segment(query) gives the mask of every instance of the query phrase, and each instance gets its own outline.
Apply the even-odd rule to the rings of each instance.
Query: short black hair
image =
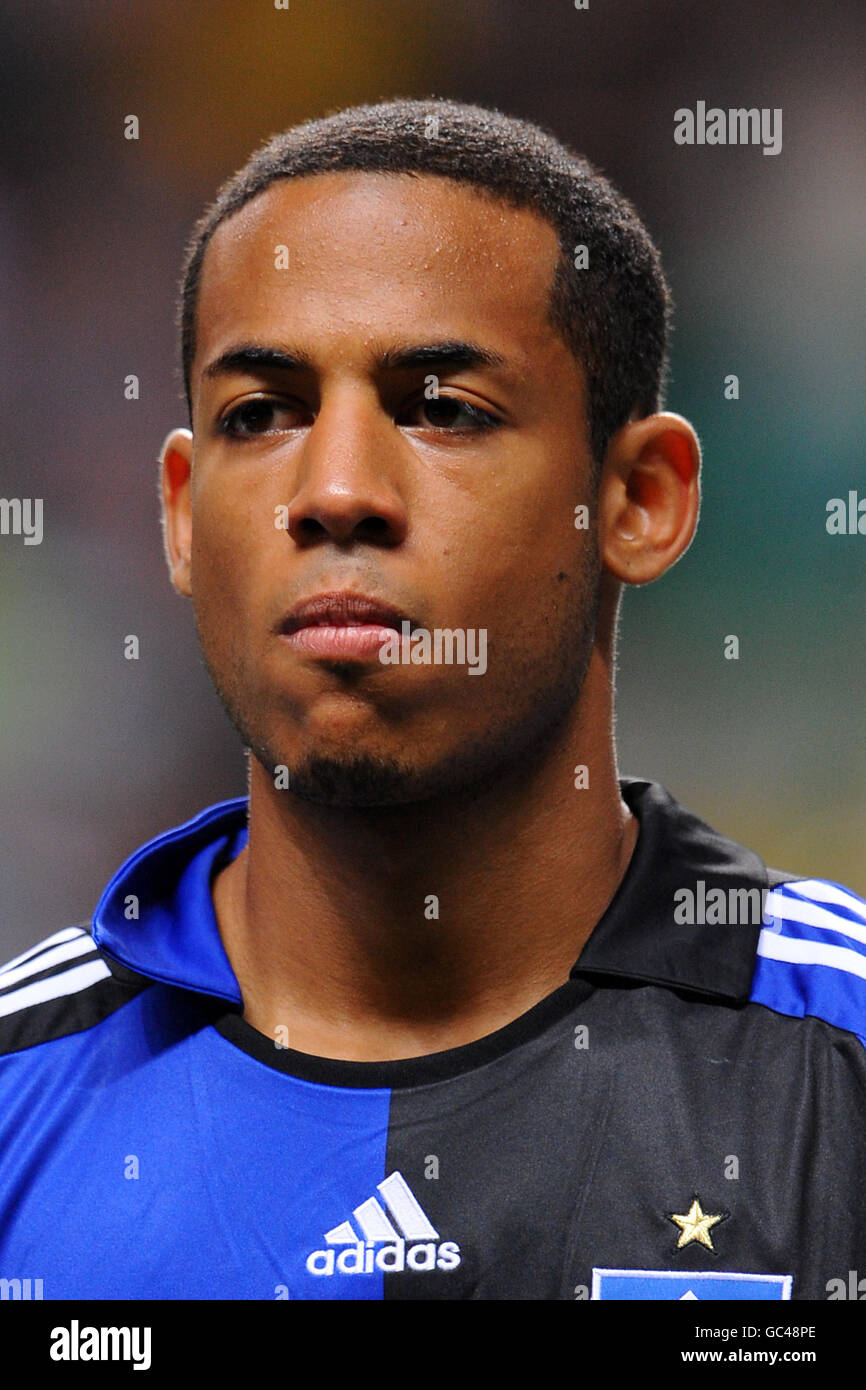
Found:
[[[271,138],[222,186],[193,229],[185,255],[178,314],[183,384],[192,424],[190,377],[195,348],[197,295],[205,252],[216,227],[277,180],[337,171],[384,172],[442,176],[471,185],[515,207],[534,209],[554,227],[562,249],[551,287],[550,318],[583,369],[586,378],[589,444],[599,467],[612,434],[636,413],[640,418],[659,410],[667,371],[667,343],[671,302],[658,251],[633,207],[596,168],[539,126],[489,108],[440,99],[420,100],[400,99],[350,108],[295,126]],[[577,268],[579,246],[585,246],[586,268]]]

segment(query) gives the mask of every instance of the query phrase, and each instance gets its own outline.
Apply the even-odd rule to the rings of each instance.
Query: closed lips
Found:
[[[301,602],[287,615],[280,627],[281,633],[288,635],[303,628],[317,626],[340,627],[370,625],[392,629],[399,631],[401,622],[405,621],[405,615],[389,605],[362,595],[347,592],[322,594]]]

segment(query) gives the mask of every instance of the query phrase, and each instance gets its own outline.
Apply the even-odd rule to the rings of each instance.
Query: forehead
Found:
[[[201,361],[231,339],[278,326],[293,335],[311,330],[330,335],[431,333],[477,337],[484,332],[512,341],[515,351],[530,353],[552,334],[547,308],[560,245],[553,227],[534,210],[513,207],[473,187],[443,177],[360,173],[352,171],[277,180],[217,228],[206,251],[199,289],[196,357]]]

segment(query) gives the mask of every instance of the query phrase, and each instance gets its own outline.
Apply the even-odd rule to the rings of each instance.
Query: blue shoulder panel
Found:
[[[811,1015],[856,1034],[866,1047],[866,902],[841,885],[822,880],[811,879],[786,882],[768,892],[750,1001],[798,1018]]]

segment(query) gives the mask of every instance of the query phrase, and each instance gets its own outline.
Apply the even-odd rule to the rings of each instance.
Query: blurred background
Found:
[[[212,690],[198,651],[190,606],[170,589],[158,527],[157,453],[170,427],[185,425],[173,317],[183,249],[193,222],[219,186],[268,135],[344,105],[402,95],[479,101],[542,123],[602,168],[635,203],[660,248],[677,307],[668,405],[693,421],[704,445],[704,503],[698,538],[678,566],[655,586],[626,594],[617,689],[620,771],[659,780],[696,812],[780,868],[838,880],[866,896],[866,750],[862,696],[866,666],[866,536],[827,535],[826,502],[866,486],[862,444],[863,128],[861,96],[866,9],[860,1],[728,0],[593,0],[583,12],[566,0],[293,0],[285,11],[265,0],[2,0],[0,7],[0,241],[2,413],[0,496],[44,498],[43,544],[0,535],[0,959],[91,913],[108,877],[139,844],[218,800],[246,792],[244,753]],[[702,100],[716,106],[783,108],[783,148],[676,146],[673,112]],[[139,635],[141,659],[124,660],[123,636]],[[723,659],[725,635],[740,636],[740,660]],[[140,377],[140,400],[124,400],[126,374]],[[140,140],[122,138],[126,115],[139,116]],[[724,377],[739,376],[740,400],[725,400]]]

